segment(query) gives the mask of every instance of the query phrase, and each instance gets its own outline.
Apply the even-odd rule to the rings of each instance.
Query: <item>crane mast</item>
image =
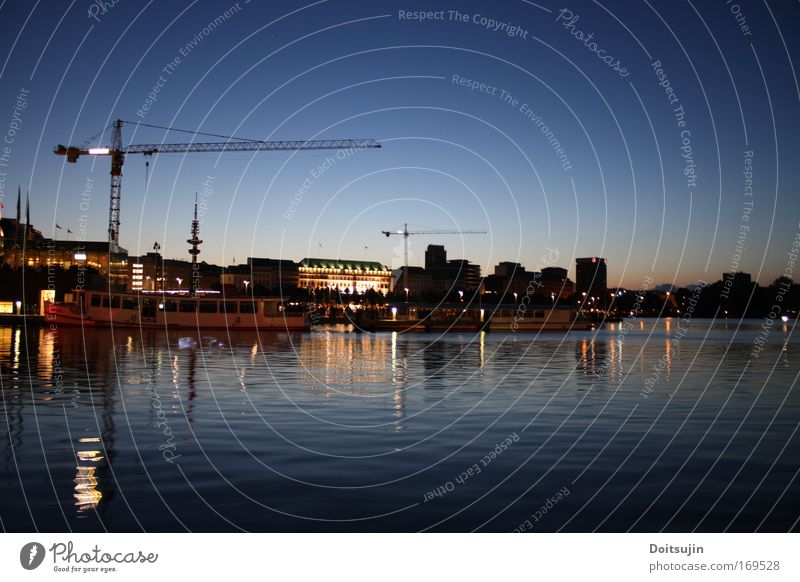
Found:
[[[141,154],[147,156],[162,153],[200,153],[221,152],[329,150],[380,148],[381,144],[373,139],[284,140],[278,141],[249,140],[231,136],[224,142],[201,142],[122,145],[122,128],[125,121],[118,119],[113,124],[110,147],[65,146],[60,144],[53,150],[56,155],[65,156],[68,163],[76,163],[79,157],[86,155],[111,157],[111,178],[108,235],[110,250],[117,251],[119,244],[122,182],[123,168],[126,156],[132,154]],[[175,128],[159,128],[169,130]]]
[[[115,252],[118,250],[119,244],[120,213],[122,181],[122,170],[124,163],[125,155],[122,149],[122,120],[117,120],[114,124],[112,136],[111,157],[111,176],[108,239],[110,246],[118,248],[111,249]]]

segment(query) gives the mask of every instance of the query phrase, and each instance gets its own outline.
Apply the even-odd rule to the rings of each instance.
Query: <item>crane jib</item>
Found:
[[[205,143],[201,142],[189,143],[138,144],[127,146],[123,151],[128,154],[179,153],[204,152],[241,151],[276,151],[311,150],[345,150],[375,148],[380,148],[381,144],[371,139],[337,139],[335,140],[315,140],[267,141],[261,142],[245,141],[215,142]]]

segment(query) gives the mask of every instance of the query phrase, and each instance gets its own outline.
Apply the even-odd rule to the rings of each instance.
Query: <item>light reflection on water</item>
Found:
[[[137,531],[230,530],[232,523],[247,530],[472,530],[512,530],[562,486],[573,492],[539,527],[541,531],[570,530],[659,530],[786,530],[797,525],[799,400],[793,389],[800,369],[790,322],[774,328],[759,359],[751,355],[761,322],[693,321],[687,336],[678,336],[675,322],[642,320],[629,327],[610,323],[605,329],[561,334],[357,334],[342,331],[282,334],[208,333],[183,341],[187,334],[132,330],[96,331],[0,328],[0,358],[3,400],[2,519],[7,530]],[[520,438],[476,475],[432,502],[424,496],[476,464],[512,433]]]

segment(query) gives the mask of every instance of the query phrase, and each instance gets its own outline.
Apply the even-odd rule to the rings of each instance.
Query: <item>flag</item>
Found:
[[[19,228],[21,221],[21,188],[22,187],[18,186],[18,193],[16,222],[15,227],[14,237],[15,243],[15,247],[18,243],[19,235]],[[16,257],[15,260],[15,269],[16,267]]]

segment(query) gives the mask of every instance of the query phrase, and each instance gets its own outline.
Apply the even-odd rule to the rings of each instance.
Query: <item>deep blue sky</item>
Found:
[[[20,89],[29,89],[20,129],[14,137],[2,191],[5,215],[13,215],[17,184],[31,191],[32,223],[52,235],[55,222],[77,233],[86,179],[93,180],[87,237],[102,240],[107,236],[109,160],[83,158],[74,166],[51,154],[55,144],[78,144],[117,118],[252,138],[372,137],[385,147],[346,156],[316,177],[311,173],[334,152],[163,155],[151,160],[149,190],[145,191],[144,158],[128,156],[123,184],[121,241],[131,253],[146,252],[158,239],[166,256],[185,258],[193,195],[211,175],[214,189],[202,225],[203,259],[217,263],[242,262],[247,256],[371,258],[397,267],[402,259],[400,240],[381,237],[380,230],[409,225],[410,229],[486,229],[489,235],[414,237],[411,246],[411,264],[422,264],[425,245],[444,242],[451,258],[466,257],[489,269],[500,260],[518,260],[531,270],[545,265],[546,248],[558,249],[558,264],[574,270],[574,257],[600,255],[609,258],[609,283],[637,287],[646,275],[660,283],[718,279],[737,257],[737,241],[744,244],[740,267],[765,283],[782,273],[800,220],[798,181],[800,96],[793,64],[798,62],[798,3],[741,1],[738,5],[751,34],[745,34],[726,2],[617,2],[531,3],[515,0],[492,2],[238,2],[238,10],[207,35],[202,29],[236,2],[120,2],[90,18],[91,2],[3,2],[0,6],[1,79],[0,132],[6,135]],[[651,64],[659,59],[684,110],[698,181],[691,192],[683,171],[681,130]],[[191,136],[128,126],[124,143],[190,141]],[[571,169],[565,171],[547,138],[521,110],[523,102],[545,122],[564,149]],[[596,45],[630,72],[623,78],[569,31],[593,32]],[[521,28],[526,38],[489,30],[472,20],[476,14]],[[444,20],[417,22],[400,19],[399,11],[444,10]],[[753,150],[753,197],[745,199],[743,171],[746,150]],[[494,95],[453,84],[453,74],[498,88]],[[143,117],[137,115],[160,75],[165,78],[157,100]],[[310,183],[290,220],[283,216],[307,178]],[[580,17],[569,30],[558,18],[563,7]],[[741,221],[745,200],[754,202],[750,221]],[[468,15],[468,23],[450,19],[449,9]],[[177,56],[182,60],[170,75],[161,72]],[[519,100],[514,106],[500,99],[504,89]],[[740,241],[741,224],[750,228]]]

